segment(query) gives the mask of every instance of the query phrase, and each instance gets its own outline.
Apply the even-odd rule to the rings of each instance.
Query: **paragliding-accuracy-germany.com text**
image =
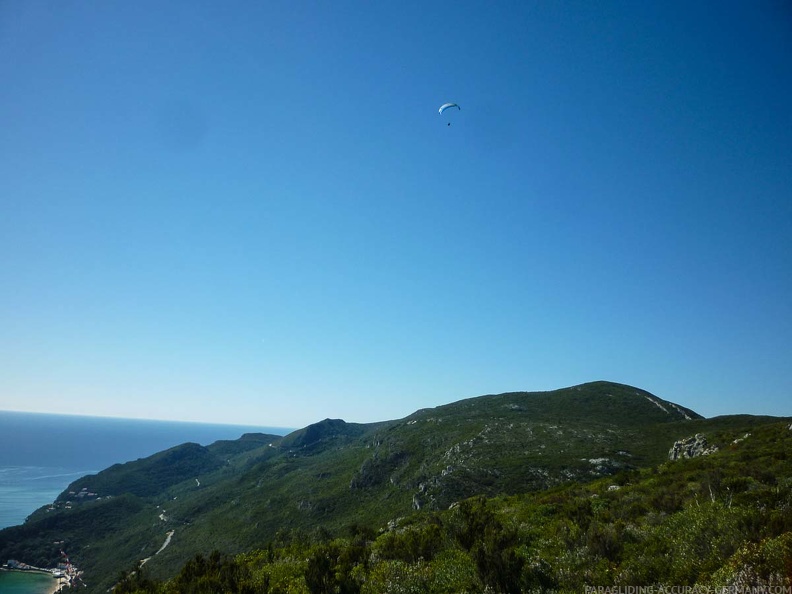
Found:
[[[718,587],[712,586],[673,586],[652,585],[648,586],[586,586],[583,594],[792,594],[792,586],[779,585],[751,586],[722,586]]]

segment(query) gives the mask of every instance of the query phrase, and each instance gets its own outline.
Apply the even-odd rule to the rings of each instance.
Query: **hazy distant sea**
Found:
[[[207,424],[23,413],[0,411],[0,529],[23,523],[26,517],[38,508],[51,502],[72,482],[83,475],[95,473],[114,464],[138,459],[186,442],[193,442],[206,445],[221,439],[238,439],[243,433],[256,432],[284,435],[292,430],[284,428]],[[0,572],[0,589],[1,593],[36,594],[47,591],[49,577]]]

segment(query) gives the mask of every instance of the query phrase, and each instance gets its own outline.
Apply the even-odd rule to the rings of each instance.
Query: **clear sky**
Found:
[[[708,416],[735,413],[792,415],[792,10],[786,1],[550,2],[61,1],[0,1],[0,409],[300,427],[327,417],[363,422],[400,418],[417,409],[493,392],[552,389],[603,379],[635,385]],[[462,110],[437,114],[447,100]]]

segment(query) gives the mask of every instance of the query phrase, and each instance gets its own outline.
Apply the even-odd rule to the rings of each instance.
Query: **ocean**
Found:
[[[256,432],[284,435],[292,430],[287,428],[209,424],[24,413],[0,411],[0,528],[22,524],[28,515],[40,507],[49,504],[72,482],[83,475],[95,473],[114,464],[135,460],[186,442],[193,442],[206,445],[221,439],[238,439],[243,433]],[[0,571],[0,593],[5,594],[43,594],[51,591],[52,577]]]
[[[55,579],[43,574],[27,574],[19,572],[8,572],[0,571],[0,593],[5,594],[48,594],[52,592]]]

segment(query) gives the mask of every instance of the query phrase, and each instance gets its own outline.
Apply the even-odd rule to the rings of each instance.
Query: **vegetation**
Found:
[[[63,541],[73,561],[86,571],[87,591],[146,592],[462,592],[581,591],[584,586],[784,583],[792,573],[792,477],[789,421],[746,416],[706,419],[636,388],[599,382],[548,393],[486,396],[418,412],[402,420],[372,425],[352,425],[336,420],[323,421],[284,438],[261,436],[203,447],[189,445],[79,480],[61,497],[54,512],[38,511],[25,525],[0,531],[0,556],[41,562],[58,555],[52,542]],[[669,462],[666,455],[674,441],[701,432],[720,451],[706,456]],[[135,495],[123,490],[138,474],[145,490]],[[74,495],[84,489],[97,493],[94,499]],[[162,551],[165,531],[176,534]]]
[[[687,586],[792,586],[792,433],[784,422],[759,427],[744,439],[710,456],[665,463],[650,469],[631,471],[583,485],[569,485],[539,493],[489,499],[479,496],[462,501],[443,512],[418,512],[378,532],[356,526],[337,536],[322,530],[284,532],[262,549],[233,556],[217,553],[193,558],[169,581],[150,580],[143,571],[122,577],[115,591],[122,594],[152,594],[228,592],[253,593],[417,593],[583,591],[585,586],[644,585]]]

